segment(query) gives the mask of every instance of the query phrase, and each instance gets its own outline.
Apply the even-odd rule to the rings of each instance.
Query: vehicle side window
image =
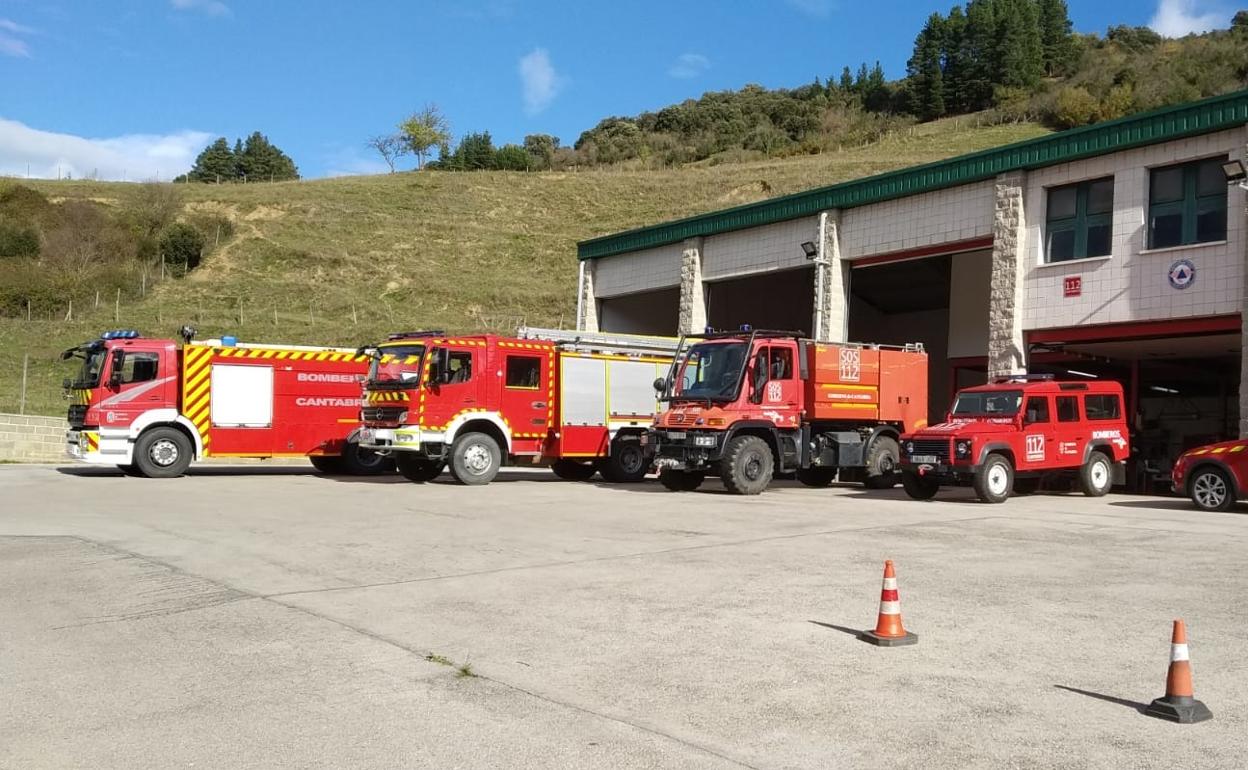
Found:
[[[521,389],[537,389],[539,385],[541,365],[540,357],[522,356],[508,356],[506,361],[505,382],[505,387]]]
[[[1121,416],[1120,401],[1117,395],[1085,395],[1085,415],[1088,420],[1106,420],[1117,419]]]
[[[1079,418],[1077,397],[1073,396],[1058,396],[1056,399],[1056,406],[1057,418],[1059,422],[1078,422]]]
[[[791,379],[793,375],[793,352],[790,348],[778,347],[771,347],[769,356],[770,362],[769,380]]]
[[[1025,418],[1025,424],[1046,423],[1050,422],[1048,397],[1043,396],[1034,396],[1028,398],[1026,407]]]
[[[156,379],[159,368],[159,353],[151,352],[127,352],[124,357],[121,380],[122,384],[128,384],[149,381]]]
[[[471,379],[472,373],[472,354],[470,351],[460,352],[451,351],[448,358],[449,383],[454,384],[467,382]]]

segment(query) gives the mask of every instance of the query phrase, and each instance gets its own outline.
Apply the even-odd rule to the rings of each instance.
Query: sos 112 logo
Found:
[[[1183,290],[1189,288],[1194,282],[1196,275],[1196,269],[1194,264],[1188,259],[1183,259],[1175,262],[1170,266],[1167,275],[1168,281],[1171,287],[1177,290]]]

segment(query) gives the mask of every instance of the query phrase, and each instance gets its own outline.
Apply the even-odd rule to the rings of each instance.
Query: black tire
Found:
[[[837,468],[815,467],[799,469],[796,472],[796,479],[802,484],[810,487],[821,488],[829,486],[836,478],[837,474]]]
[[[450,468],[452,476],[460,483],[466,485],[486,485],[496,477],[500,469],[502,461],[502,453],[496,440],[487,434],[478,432],[469,432],[458,437],[454,442],[451,449]]]
[[[1007,458],[1000,454],[994,453],[988,455],[983,462],[975,472],[973,484],[974,490],[981,501],[988,503],[997,504],[1005,502],[1009,498],[1014,482],[1014,471],[1012,465]]]
[[[1214,466],[1204,466],[1190,474],[1188,482],[1188,493],[1195,506],[1200,510],[1212,512],[1223,512],[1231,510],[1236,503],[1236,494],[1233,482],[1226,472]]]
[[[380,454],[373,450],[361,447],[358,442],[348,441],[345,446],[340,462],[341,471],[351,475],[377,475],[389,472],[394,469],[393,461],[388,456]]]
[[[1089,455],[1086,463],[1080,468],[1079,475],[1080,488],[1084,495],[1092,497],[1100,497],[1109,492],[1113,484],[1112,475],[1112,464],[1108,456],[1100,451],[1093,451]]]
[[[705,473],[700,471],[689,471],[664,468],[659,472],[659,479],[661,484],[670,491],[694,491],[701,485],[705,478]]]
[[[155,427],[143,432],[137,440],[134,451],[134,465],[141,474],[150,478],[170,478],[183,475],[191,463],[193,449],[190,441],[182,431],[171,427]]]
[[[1025,496],[1034,494],[1039,490],[1042,478],[1038,477],[1019,478],[1015,478],[1013,484],[1013,494],[1017,496]]]
[[[558,478],[570,481],[587,481],[598,471],[594,464],[567,459],[559,459],[552,462],[550,468]]]
[[[341,457],[337,456],[326,455],[324,456],[312,456],[308,458],[314,468],[320,473],[333,475],[337,475],[343,473]]]
[[[745,435],[735,437],[727,444],[720,462],[720,478],[730,493],[742,495],[758,495],[767,488],[774,472],[774,459],[770,447],[763,439],[756,436]]]
[[[410,452],[397,452],[395,459],[398,471],[407,480],[417,483],[423,483],[434,480],[446,466],[442,460],[434,460],[420,456]]]
[[[613,483],[635,483],[643,480],[650,467],[650,462],[646,455],[638,435],[619,436],[612,442],[609,455],[598,462],[598,470],[606,481]]]
[[[892,436],[880,435],[875,438],[868,447],[865,459],[865,474],[864,485],[870,489],[892,489],[898,482],[899,444]]]
[[[930,500],[936,495],[940,487],[938,482],[913,472],[904,471],[900,474],[903,488],[909,497],[918,500]]]

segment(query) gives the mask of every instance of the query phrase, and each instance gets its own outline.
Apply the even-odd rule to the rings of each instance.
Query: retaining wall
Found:
[[[7,460],[37,462],[53,462],[65,459],[64,440],[66,427],[65,417],[53,417],[6,414],[0,413],[0,460]]]

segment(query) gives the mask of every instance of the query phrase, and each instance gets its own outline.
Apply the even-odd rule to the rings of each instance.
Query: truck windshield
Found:
[[[736,396],[746,355],[747,344],[743,342],[704,342],[693,345],[677,364],[677,375],[668,386],[667,398],[705,399],[712,401],[730,401]]]
[[[953,416],[991,416],[1012,417],[1018,413],[1023,400],[1023,392],[1016,390],[1002,391],[962,392],[958,394],[951,411]]]
[[[410,383],[413,387],[419,382],[422,362],[425,349],[425,344],[396,344],[377,347],[378,353],[372,357],[368,377],[369,383],[395,385]]]
[[[61,358],[81,357],[83,361],[77,376],[71,383],[71,387],[81,389],[91,389],[99,386],[101,374],[108,351],[100,344],[95,344],[86,344],[77,348],[65,351]]]

